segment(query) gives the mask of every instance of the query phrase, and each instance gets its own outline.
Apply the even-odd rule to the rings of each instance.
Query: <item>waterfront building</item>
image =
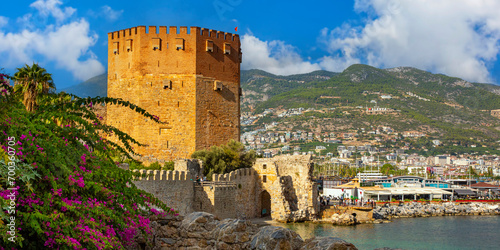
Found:
[[[482,196],[489,197],[498,195],[500,192],[500,185],[495,185],[483,182],[479,182],[471,185],[471,188],[477,189],[479,194]]]
[[[364,183],[360,183],[358,179],[354,177],[351,182],[336,186],[329,186],[325,185],[323,188],[323,195],[341,198],[350,198],[359,199],[363,198],[366,202],[369,198],[365,197],[366,192],[384,191],[385,189],[381,187],[377,186],[363,186]]]
[[[360,180],[360,182],[372,181],[376,180],[387,179],[387,176],[386,176],[379,172],[366,172],[362,173],[358,173],[356,176],[356,178]]]
[[[431,180],[415,176],[400,176],[398,177],[388,178],[368,181],[366,182],[360,182],[358,178],[354,178],[351,182],[336,186],[325,185],[323,189],[323,194],[327,196],[348,198],[352,197],[363,198],[365,201],[371,199],[379,201],[396,199],[397,200],[402,200],[409,199],[416,200],[423,199],[427,200],[438,199],[453,199],[452,184],[437,180]],[[381,177],[373,172],[374,176]],[[364,175],[360,175],[357,177],[361,177]]]
[[[395,187],[411,187],[415,188],[420,187],[418,188],[430,187],[441,188],[445,189],[448,188],[452,188],[452,184],[448,182],[420,177],[416,176],[399,176],[373,181],[375,185],[379,185],[386,188]]]
[[[469,186],[474,184],[478,182],[474,179],[448,179],[444,181],[453,184],[451,185],[460,186]]]

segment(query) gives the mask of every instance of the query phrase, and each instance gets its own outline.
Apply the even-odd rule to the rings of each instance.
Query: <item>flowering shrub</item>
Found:
[[[74,249],[118,249],[130,244],[136,233],[142,233],[146,239],[150,232],[148,214],[165,215],[173,211],[151,195],[140,190],[132,183],[133,178],[139,174],[120,169],[110,157],[116,150],[128,156],[132,151],[131,145],[138,143],[128,135],[112,127],[102,123],[89,107],[94,103],[103,103],[126,106],[154,120],[153,116],[136,106],[118,99],[104,98],[94,98],[80,99],[64,94],[49,94],[40,99],[37,110],[28,113],[5,80],[6,76],[1,74],[0,79],[0,162],[0,249],[23,248],[30,249],[51,248]],[[120,145],[104,140],[103,135],[112,134],[121,141]],[[167,212],[161,212],[150,208],[154,205]],[[15,173],[8,170],[15,166]]]

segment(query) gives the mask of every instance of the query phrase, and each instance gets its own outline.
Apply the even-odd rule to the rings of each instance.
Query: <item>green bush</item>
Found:
[[[129,169],[132,170],[145,169],[145,167],[142,163],[142,162],[136,160],[130,159],[128,159],[124,161],[125,163],[129,164]]]
[[[168,161],[166,162],[165,163],[163,169],[164,170],[168,170],[166,171],[170,170],[173,171],[174,169],[174,162],[172,161]]]
[[[244,150],[244,146],[242,143],[231,140],[226,145],[216,146],[211,147],[210,150],[203,150],[197,151],[192,154],[192,158],[198,159],[202,160],[204,168],[204,176],[207,176],[207,179],[211,180],[213,173],[221,174],[228,173],[237,169],[242,168],[250,168],[255,161],[256,155],[254,151],[246,152]]]
[[[157,162],[155,162],[151,164],[146,168],[144,169],[153,170],[161,170],[162,168],[161,164]]]
[[[152,163],[148,166],[143,165],[140,161],[132,160],[126,160],[125,162],[129,164],[129,169],[132,170],[174,170],[174,162],[172,161],[167,161],[163,166],[158,162],[154,162]]]

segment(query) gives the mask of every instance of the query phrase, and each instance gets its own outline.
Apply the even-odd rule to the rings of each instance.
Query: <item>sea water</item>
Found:
[[[391,248],[412,249],[450,249],[456,250],[461,249],[500,249],[500,216],[445,216],[443,217],[411,218],[406,218],[394,219],[391,223],[379,224],[362,224],[354,226],[335,226],[328,224],[298,223],[281,225],[297,232],[304,239],[310,238],[314,236],[331,236],[340,238],[352,243],[359,249],[363,250],[387,247]]]

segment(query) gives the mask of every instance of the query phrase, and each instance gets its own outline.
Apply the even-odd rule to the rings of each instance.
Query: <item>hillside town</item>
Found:
[[[285,110],[281,109],[267,109],[260,114],[244,113],[241,118],[242,128],[241,142],[245,145],[247,150],[254,150],[263,157],[268,158],[278,155],[312,155],[317,166],[345,166],[358,169],[355,172],[378,169],[385,164],[392,164],[396,173],[416,175],[442,179],[470,178],[475,177],[483,179],[494,177],[500,177],[500,156],[493,154],[488,154],[483,145],[469,145],[469,149],[479,149],[487,154],[481,154],[476,152],[466,153],[457,153],[451,152],[446,154],[426,155],[419,154],[418,152],[426,152],[432,148],[440,147],[444,143],[439,139],[431,138],[423,132],[411,130],[405,131],[397,131],[393,128],[387,126],[360,128],[356,130],[342,131],[323,131],[319,132],[308,129],[294,129],[282,123],[280,119],[266,119],[270,122],[259,123],[259,121],[271,116],[280,118],[298,116],[307,116],[308,112],[318,111],[313,108],[294,108]],[[416,149],[412,142],[421,139],[430,140],[430,148],[422,148]],[[317,170],[318,174],[327,175],[335,174],[335,172]]]

